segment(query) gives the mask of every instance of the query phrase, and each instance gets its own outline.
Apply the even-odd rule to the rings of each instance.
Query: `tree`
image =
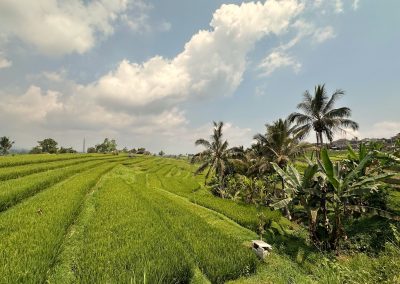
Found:
[[[293,166],[288,165],[285,171],[276,164],[273,165],[278,174],[284,179],[286,186],[287,197],[280,200],[272,205],[274,208],[282,208],[286,206],[290,203],[295,203],[299,202],[307,212],[310,239],[319,247],[326,250],[335,250],[338,252],[340,248],[340,241],[346,239],[345,229],[343,223],[344,218],[351,215],[354,211],[360,214],[368,212],[388,218],[398,220],[399,218],[379,208],[373,208],[369,204],[365,204],[363,198],[372,192],[379,190],[380,185],[379,182],[391,175],[386,173],[380,174],[373,174],[374,171],[365,169],[376,154],[372,151],[366,153],[360,161],[351,165],[345,160],[338,161],[334,164],[331,160],[325,147],[321,151],[321,160],[316,164],[310,161],[302,176]]]
[[[351,111],[349,107],[334,108],[337,100],[344,95],[344,91],[340,90],[341,89],[335,91],[329,99],[326,93],[325,85],[316,85],[313,97],[307,90],[303,95],[303,101],[296,107],[304,113],[296,112],[292,113],[288,118],[290,122],[296,122],[299,127],[299,131],[306,135],[312,130],[316,132],[317,145],[321,147],[324,142],[324,135],[331,143],[335,132],[340,131],[345,132],[345,128],[350,128],[354,130],[358,129],[358,124],[352,120],[348,119],[351,115]]]
[[[117,146],[116,141],[113,139],[105,138],[103,143],[99,144],[98,144],[95,146],[96,152],[101,153],[109,153],[115,151]]]
[[[323,148],[321,152],[321,158],[318,162],[322,173],[326,176],[328,189],[331,190],[331,200],[333,211],[333,224],[332,229],[328,228],[329,240],[327,246],[331,249],[339,251],[339,243],[342,238],[346,237],[342,219],[352,211],[356,211],[360,213],[369,212],[386,217],[391,217],[383,211],[376,208],[371,208],[362,204],[359,200],[362,196],[372,191],[377,191],[380,182],[393,174],[386,173],[375,175],[367,175],[366,168],[374,157],[375,153],[371,151],[364,155],[362,159],[356,164],[350,168],[341,161],[339,161],[334,164],[329,157],[327,149]]]
[[[36,146],[32,148],[29,153],[32,154],[39,154],[43,153],[42,150],[43,149],[39,146]]]
[[[158,155],[160,156],[164,156],[165,154],[166,153],[162,150],[161,150]]]
[[[316,231],[317,225],[317,216],[319,208],[322,204],[318,204],[318,200],[322,200],[325,193],[320,189],[321,181],[321,177],[316,175],[319,169],[317,164],[310,162],[308,166],[305,169],[302,176],[295,167],[290,164],[283,169],[275,163],[272,164],[275,170],[283,179],[286,185],[284,188],[285,193],[284,197],[271,206],[277,209],[287,208],[289,204],[293,202],[293,200],[298,200],[303,207],[307,214],[310,239],[315,242],[317,241]]]
[[[12,146],[15,142],[10,140],[9,137],[4,136],[0,138],[0,154],[3,155],[7,155],[12,147]]]
[[[266,157],[265,161],[268,163],[272,161],[281,167],[285,167],[290,162],[294,160],[298,156],[305,153],[303,152],[311,146],[309,144],[300,142],[301,138],[305,135],[295,127],[291,126],[290,120],[279,119],[271,124],[266,124],[266,135],[259,134],[255,135],[254,138],[262,148],[262,154]],[[286,217],[290,220],[291,216],[289,208],[286,205],[285,210]],[[284,195],[286,195],[286,191],[284,189],[285,185],[283,177],[281,177],[282,190]]]
[[[214,127],[213,131],[213,135],[210,136],[210,141],[203,139],[199,139],[195,141],[195,146],[203,146],[206,148],[204,151],[197,154],[192,157],[192,162],[199,161],[202,163],[195,173],[198,174],[208,169],[205,178],[205,184],[212,170],[215,171],[218,181],[220,187],[223,186],[223,182],[227,168],[228,168],[229,160],[228,142],[223,140],[222,127],[223,129],[223,122],[213,122]]]
[[[53,139],[51,138],[47,138],[41,141],[38,141],[40,147],[43,153],[50,153],[52,154],[57,153],[58,149],[57,147],[58,143]]]
[[[66,153],[76,153],[78,152],[71,147],[67,148],[61,147],[58,152],[59,153],[61,154]]]
[[[266,124],[266,135],[259,134],[255,134],[254,138],[260,145],[262,149],[263,154],[270,158],[281,167],[285,167],[289,162],[294,160],[295,158],[304,153],[305,150],[311,146],[306,143],[301,143],[300,140],[304,136],[302,132],[298,131],[296,127],[291,126],[291,122],[288,120],[279,119],[271,124]]]
[[[96,153],[97,152],[95,147],[90,147],[87,149],[87,153]]]

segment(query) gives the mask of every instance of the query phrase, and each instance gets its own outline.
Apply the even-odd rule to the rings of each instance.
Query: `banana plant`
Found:
[[[318,204],[319,196],[321,193],[320,189],[323,182],[324,177],[320,175],[318,165],[310,161],[302,176],[292,164],[287,165],[285,170],[275,163],[271,163],[276,172],[280,175],[285,184],[283,198],[272,204],[272,207],[276,209],[280,209],[284,208],[288,212],[289,204],[297,199],[304,208],[306,210],[309,224],[309,229],[310,237],[314,240],[316,240],[316,236],[315,232],[319,208]]]
[[[378,190],[379,181],[383,180],[391,176],[393,174],[386,173],[375,175],[365,175],[365,170],[366,168],[374,157],[374,151],[366,152],[362,149],[360,150],[359,157],[360,161],[354,167],[349,168],[341,162],[337,162],[334,164],[329,157],[327,149],[323,148],[321,151],[321,160],[318,160],[319,167],[325,176],[328,182],[328,186],[332,189],[332,205],[334,212],[334,223],[333,230],[330,241],[330,245],[332,249],[338,249],[339,241],[345,234],[342,222],[342,220],[348,210],[363,211],[360,209],[368,209],[361,204],[353,205],[351,201],[364,195],[369,192]]]

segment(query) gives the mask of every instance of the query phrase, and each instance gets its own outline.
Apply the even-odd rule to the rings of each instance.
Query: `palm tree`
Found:
[[[298,156],[304,153],[306,149],[310,147],[310,145],[306,143],[301,143],[300,141],[304,134],[295,127],[292,127],[290,121],[286,119],[280,119],[270,124],[266,124],[267,131],[265,135],[257,134],[254,137],[263,150],[263,154],[266,158],[268,165],[271,160],[283,168],[291,161],[293,161]],[[289,220],[291,219],[290,209],[285,205],[285,213]],[[284,195],[286,195],[284,178],[281,176],[282,190]]]
[[[223,129],[223,122],[213,122],[214,126],[213,133],[210,137],[210,141],[203,139],[198,139],[195,143],[196,146],[202,145],[207,149],[193,156],[192,162],[199,161],[203,164],[196,170],[195,174],[198,174],[208,169],[205,178],[205,184],[212,170],[214,170],[218,178],[219,184],[221,185],[223,184],[223,180],[229,164],[229,157],[228,142],[223,140],[222,127]]]
[[[309,144],[300,142],[301,138],[304,136],[303,132],[299,131],[298,128],[291,126],[291,122],[287,119],[280,119],[270,124],[266,124],[266,135],[259,134],[255,134],[254,138],[263,149],[264,155],[269,156],[276,163],[281,167],[285,167],[287,164],[298,156],[304,153],[305,149],[310,147]]]
[[[344,91],[339,89],[334,92],[330,98],[326,95],[325,85],[316,85],[313,97],[307,90],[304,94],[302,102],[296,107],[304,113],[296,112],[292,113],[288,118],[290,122],[296,122],[300,131],[306,135],[313,129],[316,133],[317,145],[322,147],[324,135],[331,143],[335,132],[340,131],[345,132],[345,128],[350,128],[354,130],[358,129],[359,125],[352,120],[348,119],[351,115],[351,111],[349,107],[334,108],[335,103],[340,97],[344,95]]]

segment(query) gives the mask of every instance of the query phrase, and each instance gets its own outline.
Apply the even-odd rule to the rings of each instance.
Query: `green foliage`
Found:
[[[255,135],[254,138],[260,146],[262,150],[261,154],[267,158],[266,161],[273,161],[282,167],[304,153],[307,149],[311,148],[310,144],[300,142],[304,135],[304,133],[296,127],[291,125],[290,121],[286,119],[284,120],[280,119],[270,124],[266,124],[266,135],[259,134]]]
[[[96,153],[97,152],[95,147],[90,147],[87,149],[87,153]]]
[[[336,102],[340,97],[344,95],[344,91],[339,89],[334,92],[330,98],[327,95],[325,85],[317,85],[315,88],[313,97],[307,90],[303,95],[303,101],[296,107],[303,112],[293,112],[288,118],[290,122],[296,122],[300,131],[306,136],[311,130],[315,131],[317,140],[317,145],[323,146],[323,137],[325,136],[332,143],[334,133],[339,130],[341,131],[345,128],[350,128],[356,131],[359,127],[357,123],[349,119],[351,115],[351,111],[349,107],[334,108]]]
[[[71,147],[67,148],[61,147],[58,151],[58,153],[62,154],[69,153],[76,153],[78,152]]]
[[[117,145],[115,140],[113,139],[105,138],[103,142],[104,143],[98,144],[95,147],[96,152],[99,153],[110,153],[116,151],[116,149]]]
[[[29,153],[32,154],[42,154],[43,152],[41,147],[40,146],[36,146],[32,148]]]
[[[4,137],[0,137],[0,155],[7,155],[12,147],[12,146],[15,142],[10,140],[9,137],[3,136]]]
[[[192,163],[198,162],[202,163],[201,164],[194,174],[199,174],[206,171],[205,180],[205,184],[209,176],[213,171],[215,173],[218,180],[219,189],[223,190],[224,184],[225,183],[224,179],[226,174],[229,173],[230,161],[230,153],[228,149],[228,142],[223,140],[223,135],[222,131],[223,127],[223,122],[213,122],[214,126],[213,131],[213,135],[210,136],[210,141],[201,138],[201,139],[196,140],[195,145],[205,147],[204,151],[197,154],[192,157]]]
[[[40,148],[42,153],[48,153],[53,154],[57,153],[58,149],[57,147],[58,143],[53,139],[51,138],[47,138],[41,141],[38,141],[39,146],[38,150]],[[32,150],[33,152],[33,149]]]
[[[341,241],[347,238],[343,224],[344,220],[356,213],[361,214],[366,212],[373,213],[389,218],[393,217],[382,208],[373,208],[372,204],[379,205],[385,201],[384,194],[379,195],[375,194],[380,187],[378,182],[387,178],[391,174],[373,174],[373,170],[366,171],[377,152],[368,150],[362,144],[357,155],[349,146],[349,156],[352,160],[352,164],[345,161],[338,161],[334,163],[331,159],[326,148],[322,149],[320,155],[322,160],[318,160],[318,165],[310,161],[302,176],[291,164],[284,170],[277,165],[273,164],[274,169],[281,176],[285,183],[284,194],[280,200],[272,205],[278,208],[287,208],[290,203],[295,203],[297,199],[307,213],[307,223],[311,240],[319,247],[329,250],[339,250]]]

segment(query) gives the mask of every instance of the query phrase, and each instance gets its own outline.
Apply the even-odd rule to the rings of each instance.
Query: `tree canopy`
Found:
[[[3,155],[7,155],[12,147],[12,146],[15,142],[10,140],[10,138],[5,136],[1,137],[0,138],[0,154]]]

